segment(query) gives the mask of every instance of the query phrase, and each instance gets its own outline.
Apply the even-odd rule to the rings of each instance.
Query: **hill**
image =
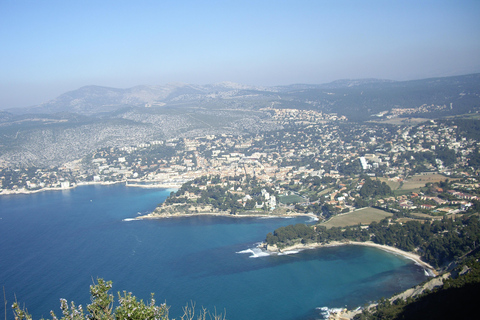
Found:
[[[63,94],[57,98],[35,107],[8,110],[17,113],[51,113],[66,112],[92,115],[112,112],[126,107],[157,108],[175,108],[184,107],[214,109],[258,109],[266,107],[308,109],[329,113],[335,112],[346,116],[351,120],[368,120],[374,116],[381,117],[399,114],[414,115],[418,117],[441,117],[479,111],[480,107],[480,73],[460,76],[404,81],[396,81],[377,79],[338,80],[330,83],[318,85],[300,84],[272,87],[257,87],[226,82],[210,85],[195,85],[178,83],[161,86],[139,86],[123,89],[94,86],[88,86]]]
[[[161,86],[139,86],[123,89],[94,86],[87,86],[61,95],[55,99],[34,107],[0,112],[0,163],[22,166],[54,166],[80,158],[97,148],[136,145],[143,142],[176,138],[224,134],[239,135],[281,129],[283,124],[272,120],[276,109],[296,109],[311,110],[325,114],[345,115],[349,121],[360,121],[402,117],[435,118],[480,112],[480,74],[460,76],[409,81],[395,81],[374,79],[342,80],[320,85],[298,84],[274,87],[258,87],[226,82],[203,86],[178,83]]]

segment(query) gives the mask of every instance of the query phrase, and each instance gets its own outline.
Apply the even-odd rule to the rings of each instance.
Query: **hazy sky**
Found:
[[[257,0],[217,1],[67,0],[57,1],[41,0],[0,0],[0,109],[38,104],[85,85],[97,85],[124,88],[142,84],[152,85],[173,82],[204,84],[227,81],[253,85],[280,85],[298,83],[323,83],[346,78],[385,78],[395,80],[404,80],[474,73],[480,72],[480,1],[394,0],[267,1]]]

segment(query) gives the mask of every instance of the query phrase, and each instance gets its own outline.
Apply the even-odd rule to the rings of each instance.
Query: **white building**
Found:
[[[365,157],[360,157],[361,167],[362,165],[363,170],[366,170],[371,169],[371,165],[367,163],[367,159],[366,161]]]

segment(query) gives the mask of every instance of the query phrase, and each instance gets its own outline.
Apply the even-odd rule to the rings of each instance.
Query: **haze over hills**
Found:
[[[259,109],[273,105],[277,108],[292,108],[311,109],[329,113],[334,112],[348,117],[352,120],[366,120],[370,116],[379,112],[389,111],[393,108],[416,108],[426,105],[446,106],[441,115],[464,113],[480,107],[480,74],[407,81],[396,81],[375,79],[341,80],[319,85],[297,84],[287,86],[267,87],[250,86],[226,82],[210,85],[195,85],[178,83],[159,86],[139,86],[123,89],[94,86],[87,86],[61,95],[55,99],[34,107],[6,110],[16,114],[37,113],[52,113],[65,112],[91,115],[110,112],[127,107],[187,107],[212,109],[223,108]]]
[[[109,112],[113,111],[126,107],[156,107],[168,105],[175,106],[191,103],[202,103],[220,99],[231,98],[241,98],[245,95],[247,91],[254,92],[276,92],[273,88],[265,88],[248,86],[227,82],[217,84],[200,86],[180,83],[174,83],[161,86],[148,86],[142,85],[124,89],[112,88],[92,85],[83,87],[76,90],[65,93],[52,100],[37,106],[26,108],[8,110],[17,113],[47,113],[72,112],[87,115]]]
[[[272,109],[305,109],[347,117],[349,121],[361,121],[381,118],[410,117],[428,117],[433,118],[478,112],[480,108],[480,73],[461,76],[408,81],[395,81],[374,79],[342,80],[320,85],[296,84],[287,86],[267,87],[257,87],[225,82],[211,85],[171,84],[160,86],[139,86],[123,89],[94,86],[87,86],[61,95],[55,99],[34,107],[0,111],[0,163],[13,164],[23,166],[51,166],[78,159],[98,148],[110,146],[128,146],[148,141],[226,133],[231,134],[254,133],[282,128],[279,124],[271,121]]]

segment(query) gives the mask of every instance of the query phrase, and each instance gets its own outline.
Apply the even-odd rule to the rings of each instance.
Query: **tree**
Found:
[[[66,299],[60,299],[62,313],[63,317],[59,320],[84,320],[84,319],[97,320],[169,320],[168,313],[169,308],[166,304],[156,305],[153,292],[150,301],[146,304],[143,300],[139,300],[130,292],[123,291],[123,294],[118,293],[118,305],[113,311],[114,297],[109,291],[112,287],[112,282],[99,278],[96,283],[90,286],[91,299],[92,303],[87,306],[88,313],[86,316],[81,305],[76,306],[73,301],[69,305]],[[183,320],[194,320],[192,319],[205,320],[209,319],[216,320],[225,320],[225,314],[219,314],[215,311],[212,315],[207,309],[203,308],[195,315],[196,308],[194,303],[187,305],[183,309],[184,314],[180,318]],[[17,301],[12,306],[15,318],[15,320],[32,320],[32,316],[25,309],[20,307]],[[51,312],[52,320],[57,320],[59,319],[52,310]]]
[[[370,177],[366,176],[364,184],[360,190],[359,195],[364,199],[373,197],[390,195],[392,194],[392,190],[391,189],[385,182],[381,182],[377,180],[372,180]]]

